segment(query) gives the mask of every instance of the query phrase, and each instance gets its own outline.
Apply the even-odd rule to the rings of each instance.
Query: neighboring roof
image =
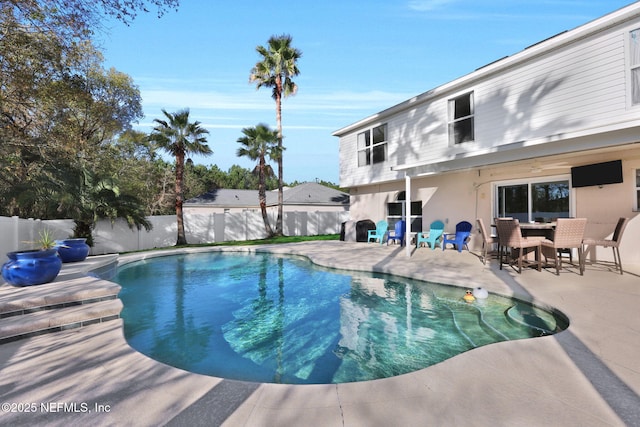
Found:
[[[382,111],[335,131],[332,135],[339,137],[365,126],[378,122],[387,117],[413,107],[417,104],[441,97],[449,93],[471,85],[478,81],[555,50],[560,49],[569,44],[605,30],[611,27],[633,19],[640,15],[640,2],[636,2],[574,29],[570,31],[565,31],[528,47],[513,55],[502,58],[477,69],[471,73],[416,96]]]
[[[307,182],[291,188],[285,188],[283,191],[283,205],[311,205],[334,206],[349,206],[349,194],[312,182]],[[258,207],[258,190],[231,189],[216,189],[185,201],[184,206],[211,206],[220,207],[251,208]],[[266,192],[267,206],[275,206],[278,202],[278,192],[275,190]]]

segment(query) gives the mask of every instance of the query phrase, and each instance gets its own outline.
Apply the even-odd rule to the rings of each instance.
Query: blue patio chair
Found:
[[[417,233],[416,248],[419,248],[421,243],[424,243],[432,248],[433,251],[437,242],[441,238],[444,231],[444,223],[439,220],[430,223],[430,229],[428,233],[420,232]]]
[[[367,242],[371,242],[371,239],[373,239],[374,243],[379,239],[382,245],[384,238],[388,231],[388,222],[384,220],[380,220],[376,225],[376,230],[368,230],[368,235]]]
[[[389,232],[387,240],[387,246],[391,241],[395,242],[399,242],[401,246],[404,244],[405,230],[405,224],[406,224],[404,220],[400,220],[395,224],[395,228],[393,232]]]
[[[470,239],[470,233],[472,228],[472,224],[466,221],[460,221],[456,226],[456,230],[455,234],[443,234],[442,249],[444,250],[447,244],[451,242],[458,251],[458,252],[462,252],[463,247],[467,245],[467,243]]]

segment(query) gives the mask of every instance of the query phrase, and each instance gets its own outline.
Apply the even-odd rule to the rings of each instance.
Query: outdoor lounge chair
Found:
[[[435,249],[435,245],[437,241],[441,239],[444,229],[444,222],[438,220],[431,223],[429,233],[419,232],[417,233],[416,244],[416,248],[419,248],[421,243],[425,243],[426,245],[431,247],[432,250]]]
[[[462,252],[463,247],[467,245],[467,244],[470,239],[470,233],[472,228],[472,224],[466,221],[462,221],[456,224],[456,229],[455,234],[443,234],[442,247],[443,251],[445,250],[447,243],[453,244],[456,249],[460,252]],[[468,245],[467,248],[468,251]]]
[[[581,276],[584,270],[583,261],[583,239],[587,221],[587,218],[558,218],[554,232],[553,240],[545,239],[541,241],[541,249],[545,259],[546,264],[551,258],[554,262],[557,276],[562,266],[562,257],[559,253],[560,250],[571,249],[577,248],[578,252],[578,263]]]
[[[391,242],[399,242],[401,246],[404,245],[405,229],[405,224],[406,224],[404,220],[399,220],[395,225],[394,231],[389,231],[387,242],[387,246]]]
[[[376,230],[368,230],[367,242],[371,242],[372,238],[375,243],[378,239],[381,245],[382,244],[385,236],[388,232],[388,222],[384,220],[380,220],[376,225]]]
[[[583,239],[583,246],[594,246],[611,247],[613,250],[614,262],[616,267],[616,271],[618,268],[622,276],[623,272],[619,250],[619,246],[622,238],[623,233],[629,221],[629,218],[621,218],[619,219],[612,237],[612,239]]]
[[[482,252],[481,257],[484,265],[486,263],[487,255],[493,251],[493,245],[498,243],[498,239],[497,235],[490,235],[487,231],[485,227],[484,223],[482,219],[478,218],[477,220],[477,225],[483,240],[482,247]]]
[[[523,238],[518,219],[507,219],[497,218],[496,224],[499,242],[499,251],[500,269],[502,269],[503,261],[503,254],[506,248],[511,248],[511,259],[514,260],[516,249],[518,252],[517,258],[518,270],[519,275],[522,270],[522,266],[525,261],[525,257],[527,253],[526,249],[536,249],[536,262],[538,271],[541,271],[541,242],[542,238]]]

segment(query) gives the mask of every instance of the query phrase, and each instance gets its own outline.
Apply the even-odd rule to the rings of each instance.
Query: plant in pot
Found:
[[[60,271],[62,263],[55,245],[55,241],[50,231],[45,229],[39,233],[40,237],[38,241],[39,249],[31,250],[10,252],[6,254],[9,259],[2,267],[2,276],[5,281],[11,285],[16,286],[29,286],[42,284],[50,282],[56,278]]]

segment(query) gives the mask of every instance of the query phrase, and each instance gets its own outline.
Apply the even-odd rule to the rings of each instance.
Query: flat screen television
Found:
[[[572,187],[579,187],[594,186],[618,183],[623,183],[622,164],[621,160],[620,160],[606,162],[581,166],[571,168]]]

